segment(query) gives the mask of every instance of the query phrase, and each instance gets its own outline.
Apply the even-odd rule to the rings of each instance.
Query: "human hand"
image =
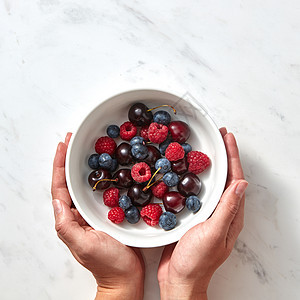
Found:
[[[144,274],[144,262],[139,249],[129,247],[122,244],[113,238],[103,232],[95,230],[87,224],[76,209],[71,207],[72,201],[66,185],[65,170],[65,161],[67,149],[72,133],[68,133],[64,142],[59,143],[57,149],[53,165],[53,170],[52,185],[51,189],[55,219],[55,227],[59,238],[66,244],[77,261],[93,273],[98,285],[98,290],[96,299],[143,299]]]
[[[235,139],[232,133],[227,133],[226,128],[221,128],[220,131],[223,137],[227,153],[228,161],[228,175],[226,184],[226,188],[221,198],[219,203],[211,217],[206,221],[195,226],[191,229],[181,238],[177,244],[172,244],[165,247],[161,259],[158,269],[158,278],[161,294],[161,299],[207,299],[207,291],[208,285],[213,274],[220,265],[227,259],[233,248],[236,240],[243,227],[244,214],[245,192],[248,184],[244,179],[243,172]]]

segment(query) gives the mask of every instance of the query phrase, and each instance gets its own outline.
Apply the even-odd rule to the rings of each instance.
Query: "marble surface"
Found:
[[[209,287],[209,299],[236,300],[299,299],[300,265],[299,171],[300,161],[300,17],[300,2],[295,0],[277,1],[223,1],[169,0],[165,1],[43,0],[0,0],[0,140],[0,185],[1,189],[0,208],[0,283],[1,299],[94,299],[95,283],[91,275],[77,263],[55,233],[50,191],[52,163],[57,143],[64,138],[66,132],[75,130],[79,120],[103,95],[133,88],[145,87],[162,88],[189,92],[205,106],[219,126],[226,125],[237,137],[246,178],[249,182],[245,212],[245,226],[230,257],[216,272]],[[162,248],[143,249],[147,268],[144,300],[159,299],[159,292],[155,274]]]

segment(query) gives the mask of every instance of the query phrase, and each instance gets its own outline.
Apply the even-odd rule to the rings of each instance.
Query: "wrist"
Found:
[[[195,300],[207,300],[207,285],[203,286],[203,285],[200,281],[197,285],[197,281],[193,282],[180,283],[166,282],[159,282],[161,298],[163,300],[190,300],[188,299]]]
[[[105,300],[116,299],[125,300],[130,299],[135,300],[139,300],[143,299],[144,288],[143,284],[139,284],[133,280],[130,284],[114,284],[113,286],[109,286],[100,284],[97,287],[97,292],[95,300]]]

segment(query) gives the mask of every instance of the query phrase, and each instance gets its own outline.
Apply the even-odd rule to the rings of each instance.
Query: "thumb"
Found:
[[[67,245],[72,247],[81,237],[84,233],[84,229],[79,225],[76,219],[69,206],[64,201],[57,199],[53,199],[52,203],[54,211],[55,221],[55,228],[60,239],[64,241]]]
[[[227,234],[230,225],[239,210],[240,204],[246,189],[248,185],[248,182],[244,180],[239,180],[232,183],[225,191],[222,196],[218,205],[211,219],[214,221],[223,232],[225,234]]]

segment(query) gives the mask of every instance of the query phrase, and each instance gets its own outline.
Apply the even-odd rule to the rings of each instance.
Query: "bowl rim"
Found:
[[[107,97],[105,92],[105,96],[98,100],[97,105],[93,106],[93,108],[88,110],[88,112],[78,123],[72,135],[68,145],[65,163],[65,169],[66,181],[70,196],[75,206],[78,211],[91,227],[96,227],[87,215],[83,210],[77,200],[73,191],[72,185],[70,177],[70,158],[72,150],[72,146],[77,134],[82,126],[94,111],[98,109],[98,107],[104,103],[109,101],[113,98],[115,98],[124,94],[142,92],[159,92],[172,95],[176,97],[181,98],[186,101],[190,101],[178,96],[176,93],[165,89],[145,88],[138,88],[136,89],[127,89],[123,91],[120,91]],[[217,193],[218,199],[208,215],[205,215],[205,220],[209,218],[219,203],[220,199],[225,187],[228,169],[227,155],[225,145],[222,136],[216,123],[211,117],[204,106],[197,101],[196,103],[192,102],[193,106],[197,106],[200,112],[211,125],[219,139],[221,139],[222,143],[220,143],[221,150],[226,157],[223,162],[224,166],[223,173],[224,185],[219,187]],[[122,243],[128,246],[143,248],[150,248],[164,246],[178,241],[186,232],[186,231],[177,235],[171,234],[172,238],[165,238],[163,242],[155,242],[151,239],[147,242],[142,244],[138,243],[129,243],[118,238],[108,233],[111,237],[118,240]],[[173,231],[168,231],[169,234]],[[191,227],[197,226],[196,224]]]

